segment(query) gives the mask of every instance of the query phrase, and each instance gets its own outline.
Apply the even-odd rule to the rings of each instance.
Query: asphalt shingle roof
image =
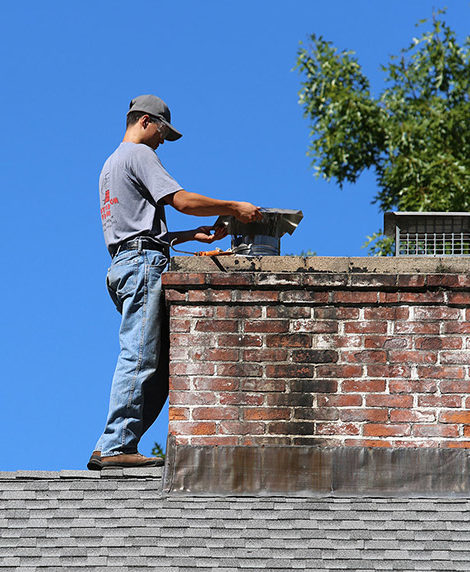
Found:
[[[316,497],[226,497],[177,495],[165,496],[161,491],[161,469],[129,469],[98,472],[77,471],[0,473],[0,570],[53,571],[113,570],[139,572],[151,569],[168,571],[305,570],[319,571],[326,570],[470,570],[470,498],[371,498],[322,496]]]

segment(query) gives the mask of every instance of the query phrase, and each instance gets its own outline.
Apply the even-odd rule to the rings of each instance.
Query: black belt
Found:
[[[111,254],[112,258],[122,251],[129,250],[141,250],[145,249],[150,250],[155,250],[167,255],[167,247],[154,241],[154,240],[142,237],[141,237],[122,242],[118,246],[114,248]]]

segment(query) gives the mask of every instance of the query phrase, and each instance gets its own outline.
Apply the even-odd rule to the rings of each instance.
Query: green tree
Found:
[[[375,169],[378,191],[372,202],[377,203],[381,211],[397,209],[403,211],[468,211],[470,206],[470,36],[459,46],[455,34],[442,19],[443,11],[438,11],[430,23],[423,19],[417,26],[427,23],[430,28],[381,68],[385,74],[385,90],[377,97],[372,96],[369,83],[352,51],[338,51],[331,43],[311,34],[309,47],[301,46],[298,53],[297,67],[303,77],[299,100],[310,123],[311,139],[308,152],[318,176],[335,180],[341,188],[345,182],[355,183],[362,172],[370,167]],[[385,238],[380,231],[367,238],[375,254],[389,254],[392,250],[392,241]]]

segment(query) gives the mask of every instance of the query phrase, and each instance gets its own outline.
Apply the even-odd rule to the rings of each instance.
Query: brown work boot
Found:
[[[101,452],[99,451],[93,451],[92,455],[91,456],[87,465],[88,470],[101,470],[102,466],[101,459]]]
[[[118,454],[120,455],[101,457],[100,460],[102,469],[109,467],[118,467],[122,468],[133,467],[155,467],[164,465],[165,460],[161,457],[146,457],[137,452],[133,454]]]

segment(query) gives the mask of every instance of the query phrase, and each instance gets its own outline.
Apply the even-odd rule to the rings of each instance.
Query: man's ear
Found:
[[[146,129],[150,121],[149,122],[150,118],[149,115],[144,115],[139,118],[139,124],[140,124],[142,128]]]

